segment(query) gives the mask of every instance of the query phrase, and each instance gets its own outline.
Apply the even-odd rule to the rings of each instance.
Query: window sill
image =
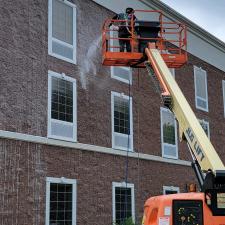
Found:
[[[49,55],[58,59],[60,59],[69,63],[71,63],[75,65],[77,65],[76,59],[74,60],[69,59],[60,55],[54,53],[48,52],[48,56]]]

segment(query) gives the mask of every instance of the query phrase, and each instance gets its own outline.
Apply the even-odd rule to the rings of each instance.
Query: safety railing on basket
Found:
[[[112,19],[107,19],[103,26],[102,44],[103,56],[106,52],[117,53],[127,53],[127,57],[129,55],[131,61],[132,57],[131,52],[136,60],[137,56],[133,53],[144,53],[146,47],[148,43],[155,43],[156,47],[164,58],[166,62],[171,62],[176,68],[176,64],[174,58],[176,58],[177,63],[178,67],[186,58],[186,26],[178,22],[169,21],[169,19],[165,18],[161,11],[149,10],[134,10],[139,16],[135,17],[132,15],[131,19],[122,20]],[[153,18],[155,19],[149,19],[152,13],[159,14]],[[141,14],[148,14],[142,17],[141,18]],[[126,58],[126,54],[122,55]],[[120,54],[120,59],[122,56]]]

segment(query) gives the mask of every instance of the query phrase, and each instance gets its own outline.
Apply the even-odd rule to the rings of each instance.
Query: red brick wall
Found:
[[[2,1],[0,9],[0,79],[0,129],[41,136],[47,136],[47,102],[48,92],[47,88],[48,70],[63,73],[77,79],[78,135],[78,142],[102,146],[111,147],[111,91],[122,92],[128,95],[129,91],[128,85],[110,78],[110,69],[102,66],[100,50],[96,54],[97,75],[90,73],[87,77],[87,89],[82,88],[80,77],[80,69],[84,62],[83,60],[92,41],[99,37],[103,21],[114,14],[89,0],[73,0],[77,7],[77,57],[78,64],[74,65],[48,55],[48,6],[47,1],[35,0],[19,1]],[[0,215],[0,224],[8,225],[13,224],[23,225],[30,224],[44,224],[45,208],[45,177],[64,177],[78,180],[77,225],[101,225],[111,224],[112,216],[112,182],[119,182],[124,181],[125,173],[125,157],[96,153],[85,151],[0,139],[0,212],[4,212]],[[189,62],[183,68],[176,70],[176,79],[198,117],[210,121],[210,139],[224,160],[225,154],[223,142],[225,126],[223,114],[222,81],[225,77],[225,73],[189,54]],[[133,83],[131,89],[131,94],[133,98],[134,148],[141,152],[161,156],[160,129],[160,99],[158,94],[154,91],[149,79],[144,70],[135,69],[133,75]],[[169,185],[178,186],[185,192],[185,183],[196,182],[191,168],[169,164],[129,158],[128,181],[135,184],[136,214],[139,222],[142,214],[143,202],[151,195],[162,194],[162,185]],[[209,103],[209,113],[195,109],[193,65],[200,66],[207,71]],[[179,159],[190,159],[185,142],[179,145]]]
[[[22,225],[35,224],[44,225],[45,211],[46,177],[63,177],[77,180],[77,225],[110,225],[112,221],[112,182],[121,182],[125,181],[126,161],[126,157],[98,153],[45,145],[34,144],[26,142],[5,140],[1,138],[0,143],[0,191],[1,211],[0,224],[8,225],[15,224]],[[181,192],[185,192],[185,184],[192,182],[196,182],[192,168],[188,167],[144,160],[140,160],[128,158],[128,182],[134,184],[135,192],[135,208],[137,221],[140,222],[143,211],[143,206],[146,199],[151,196],[162,194],[163,189],[163,185],[170,186],[179,186]]]
[[[101,33],[101,29],[104,19],[114,14],[92,1],[73,0],[77,7],[77,65],[71,64],[48,55],[48,6],[47,1],[31,1],[25,2],[20,0],[13,3],[9,1],[3,2],[0,13],[1,28],[0,43],[1,48],[0,61],[2,68],[0,72],[1,77],[0,90],[1,98],[0,129],[42,136],[47,136],[47,99],[48,93],[47,86],[48,70],[66,74],[77,79],[78,98],[77,103],[78,110],[77,114],[78,120],[78,142],[111,147],[111,91],[123,92],[128,95],[128,85],[110,78],[110,69],[101,65],[101,53],[98,49],[94,62],[97,68],[97,75],[87,74],[87,81],[86,90],[81,87],[80,71],[84,63],[85,55],[92,43]],[[223,120],[223,105],[221,83],[225,73],[195,57],[190,55],[188,64],[176,71],[176,79],[198,117],[208,120],[210,125],[211,140],[222,156],[224,151],[221,146],[224,129]],[[133,84],[131,88],[131,94],[133,98],[134,142],[134,149],[139,149],[140,152],[161,155],[160,132],[160,96],[155,92],[149,79],[144,69],[134,69],[133,76]],[[208,73],[209,114],[195,109],[194,96],[193,65],[202,66]],[[187,159],[189,154],[185,154],[186,148],[183,144],[178,148],[184,150],[179,152],[180,158]]]

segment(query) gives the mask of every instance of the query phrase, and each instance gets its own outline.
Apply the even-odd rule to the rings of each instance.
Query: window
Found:
[[[75,5],[70,2],[66,0],[62,1],[63,0],[49,0],[49,4],[48,33],[48,46],[49,54],[60,59],[76,64],[76,9]]]
[[[118,149],[124,150],[128,150],[132,151],[133,149],[133,135],[132,114],[132,98],[123,94],[112,92],[111,95],[111,103],[112,123],[112,147]]]
[[[47,177],[46,182],[46,221],[45,225],[55,225],[57,224],[62,225],[60,224],[67,225],[76,225],[76,180],[72,179],[58,178],[53,178]]]
[[[110,51],[113,52],[120,52],[119,42],[118,37],[118,31],[114,30],[115,31],[111,30],[110,33],[110,42],[109,40],[110,47]]]
[[[162,151],[162,155],[163,157],[177,159],[178,157],[177,137],[177,126],[175,118],[173,114],[170,110],[165,108],[161,108],[160,112],[161,116],[161,135]]]
[[[210,122],[208,122],[203,119],[204,120],[199,120],[200,124],[208,137],[209,139],[210,137],[209,123]]]
[[[134,223],[135,219],[135,215],[134,198],[134,186],[133,184],[119,183],[113,182],[112,185],[113,188],[112,193],[112,197],[113,217],[113,224],[116,223],[114,224],[122,225],[127,220],[132,220]]]
[[[67,76],[64,74],[60,74],[50,71],[49,70],[48,91],[48,137],[65,140],[72,141],[76,141],[77,137],[77,129],[76,108],[76,80]]]
[[[224,118],[225,116],[225,80],[222,81],[223,97],[223,101],[224,111]]]
[[[169,69],[173,77],[175,78],[175,68],[171,68]]]
[[[179,187],[169,186],[163,186],[163,194],[166,195],[171,194],[175,194],[180,192]]]
[[[198,67],[194,66],[194,72],[195,90],[195,98],[196,108],[200,109],[204,111],[208,112],[208,99],[207,82],[207,75],[206,71]]]
[[[116,67],[112,66],[111,69],[111,77],[120,81],[124,82],[128,84],[132,84],[132,72],[131,68],[127,67]]]

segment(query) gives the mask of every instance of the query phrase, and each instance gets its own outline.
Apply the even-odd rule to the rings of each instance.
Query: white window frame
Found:
[[[225,80],[222,80],[222,84],[223,98],[223,102],[224,114],[224,118],[225,116]]]
[[[73,45],[67,43],[52,37],[52,0],[49,0],[48,3],[48,54],[59,59],[66,61],[70,63],[76,64],[77,62],[77,44],[76,19],[76,5],[66,0],[59,0],[63,3],[73,8]],[[52,42],[53,40],[67,47],[73,48],[73,60],[52,52]]]
[[[118,49],[118,50],[115,48],[110,48],[110,51],[113,52],[119,52],[120,51],[119,48]],[[114,39],[111,39],[109,41],[110,46],[108,47],[113,46],[113,43]],[[110,29],[109,36],[110,34],[110,38],[113,37],[113,32],[116,32],[111,30]],[[119,41],[117,39],[118,43],[118,47],[119,47]],[[117,33],[118,34],[118,30]],[[118,39],[118,35],[117,36]]]
[[[208,112],[208,95],[207,80],[207,72],[200,67],[194,66],[194,76],[195,92],[195,102],[196,108],[206,112]],[[197,88],[198,88],[196,83],[196,79],[197,75],[196,74],[199,69],[205,74],[205,83],[206,95],[206,99],[203,98],[199,96],[197,96]],[[206,103],[206,108],[202,108],[202,107],[197,105],[197,99],[204,100]]]
[[[171,73],[175,80],[175,68],[169,68],[169,69]]]
[[[77,183],[76,179],[67,179],[63,177],[61,178],[50,177],[46,177],[46,202],[45,219],[45,225],[51,225],[49,224],[50,206],[50,184],[53,183],[70,184],[72,184],[72,225],[76,225],[76,215],[77,195]]]
[[[180,188],[179,187],[171,186],[163,186],[163,195],[166,195],[166,191],[177,191],[175,192],[180,193]]]
[[[168,109],[163,107],[160,107],[160,112],[161,128],[161,145],[162,157],[166,158],[177,159],[178,159],[178,147],[177,132],[177,122],[174,116],[175,133],[175,140],[176,144],[174,145],[173,145],[166,143],[163,142],[163,129],[162,116],[162,112],[164,111],[169,113],[173,113]],[[175,146],[176,148],[176,156],[174,157],[170,155],[166,155],[164,152],[164,146]]]
[[[135,224],[135,203],[134,188],[134,184],[130,183],[120,182],[112,182],[112,209],[113,225],[116,219],[116,210],[115,193],[115,189],[116,187],[123,188],[129,188],[131,189],[131,193],[132,197],[131,196],[132,218],[132,219]]]
[[[210,131],[209,122],[203,119],[198,119],[199,121],[199,123],[204,123],[207,127],[208,133],[208,135],[206,134],[209,139],[210,139]],[[200,124],[200,125],[201,125],[202,124]],[[204,129],[203,128],[203,130],[204,130]]]
[[[132,69],[129,67],[120,67],[120,68],[128,71],[129,73],[129,80],[125,79],[122,78],[117,76],[114,71],[115,66],[111,66],[110,70],[111,72],[111,78],[118,80],[127,84],[133,85],[132,84]]]
[[[50,138],[57,139],[74,142],[77,142],[77,96],[76,79],[70,77],[65,75],[66,74],[60,74],[52,71],[48,71],[48,130],[47,137]],[[73,138],[69,138],[62,136],[51,135],[51,121],[57,121],[57,123],[65,124],[66,125],[71,124],[70,122],[53,119],[51,117],[51,111],[52,85],[52,77],[60,78],[73,83],[73,135],[74,133]]]
[[[112,90],[111,95],[111,114],[112,132],[112,148],[122,150],[129,151],[133,151],[133,122],[132,105],[132,97],[127,96],[122,93],[114,92]],[[123,98],[129,101],[129,106],[130,122],[129,120],[130,128],[130,133],[129,135],[120,133],[114,132],[114,97],[116,96],[122,98]],[[119,136],[128,138],[128,135],[130,139],[129,142],[130,147],[129,149],[121,147],[115,146],[114,138],[114,133],[118,133],[116,134],[119,135]]]

